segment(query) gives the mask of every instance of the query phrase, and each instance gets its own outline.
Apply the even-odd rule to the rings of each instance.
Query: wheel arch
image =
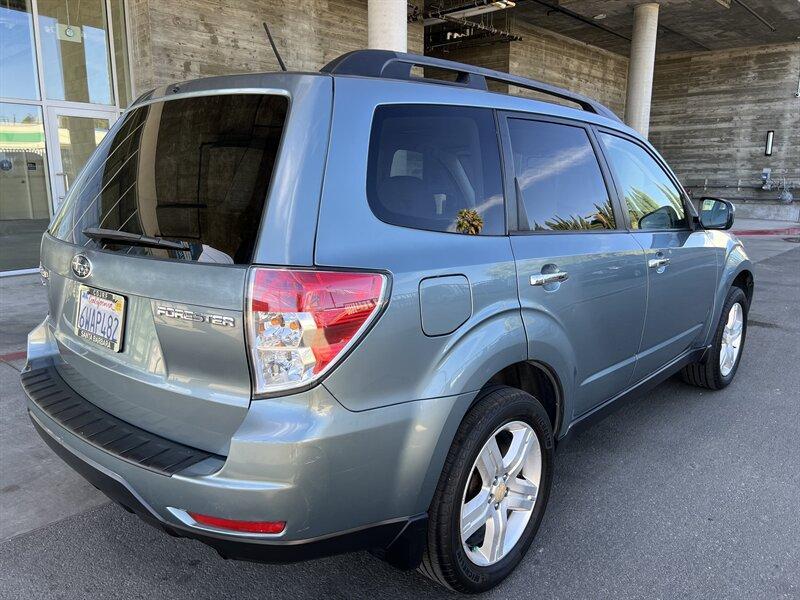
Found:
[[[486,390],[497,385],[503,385],[521,390],[535,397],[544,407],[549,417],[554,436],[557,438],[563,422],[565,412],[563,387],[555,370],[543,362],[532,360],[525,360],[508,365],[491,376],[478,394],[473,402],[477,402]]]
[[[715,298],[713,314],[707,328],[707,332],[705,340],[706,345],[710,344],[716,324],[720,318],[723,305],[729,291],[733,287],[738,287],[744,291],[750,305],[754,295],[754,276],[752,263],[740,241],[729,241],[725,254],[725,261],[722,267]]]
[[[747,268],[741,269],[732,281],[730,287],[739,287],[744,292],[748,302],[748,306],[752,303],[754,288],[754,279],[752,271]]]
[[[534,360],[521,360],[508,363],[486,379],[478,390],[462,396],[466,401],[456,403],[440,434],[437,447],[429,464],[419,497],[420,510],[426,510],[431,501],[444,464],[445,457],[453,441],[456,432],[472,407],[493,387],[502,385],[522,390],[536,397],[543,405],[551,421],[554,439],[558,441],[559,434],[565,425],[566,406],[565,395],[560,378],[556,370],[549,364]]]

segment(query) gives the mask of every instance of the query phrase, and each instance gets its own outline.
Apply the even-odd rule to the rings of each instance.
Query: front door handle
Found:
[[[648,263],[649,268],[660,268],[669,265],[671,259],[664,257],[660,258],[650,259]]]
[[[541,286],[549,284],[558,283],[568,280],[568,272],[559,271],[558,272],[536,275],[532,275],[530,278],[530,286]]]

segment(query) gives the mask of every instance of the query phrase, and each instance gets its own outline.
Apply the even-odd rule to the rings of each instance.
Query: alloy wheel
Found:
[[[498,428],[489,438],[479,453],[472,467],[462,498],[460,525],[461,542],[468,558],[478,566],[492,565],[503,559],[513,548],[521,537],[533,513],[541,482],[542,468],[542,452],[538,438],[531,426],[521,421],[512,421]]]
[[[719,358],[720,372],[723,377],[727,377],[733,369],[739,355],[742,340],[744,317],[743,310],[741,304],[737,302],[733,305],[729,311],[722,336]]]

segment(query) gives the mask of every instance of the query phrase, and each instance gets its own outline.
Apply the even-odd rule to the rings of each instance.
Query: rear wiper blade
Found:
[[[119,242],[125,245],[188,251],[190,248],[189,244],[183,241],[175,241],[158,238],[109,229],[93,228],[87,228],[82,231],[83,235],[91,239],[99,241]]]

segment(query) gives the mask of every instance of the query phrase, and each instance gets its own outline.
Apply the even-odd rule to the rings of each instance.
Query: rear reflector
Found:
[[[247,324],[256,395],[291,389],[309,384],[330,369],[360,337],[379,312],[384,300],[386,277],[378,273],[296,270],[264,268],[251,268],[248,298]]]
[[[234,520],[210,516],[192,512],[187,512],[197,523],[213,527],[219,529],[237,532],[263,534],[279,534],[285,529],[286,521],[271,521],[263,522]]]

